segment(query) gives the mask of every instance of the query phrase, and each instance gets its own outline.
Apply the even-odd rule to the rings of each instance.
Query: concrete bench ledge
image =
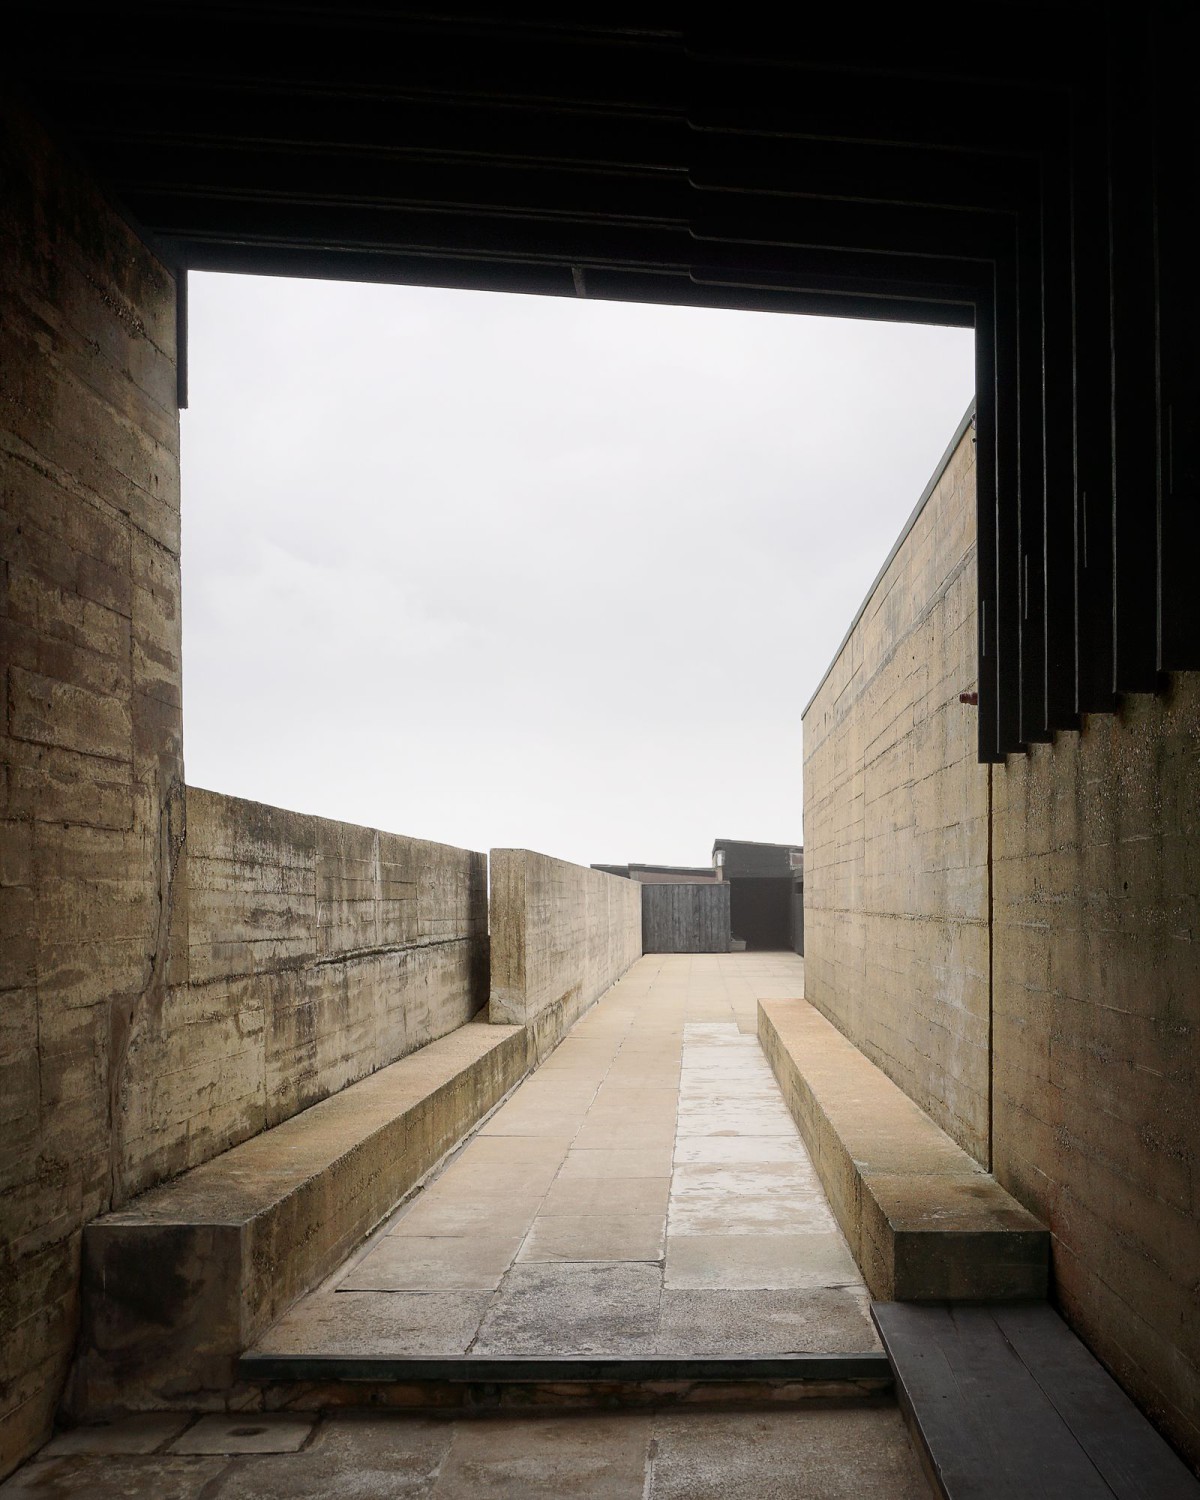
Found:
[[[86,1226],[83,1238],[82,1331],[68,1403],[76,1416],[91,1416],[163,1403],[196,1402],[235,1383],[237,1358],[291,1303],[336,1268],[407,1192],[514,1086],[528,1069],[525,1028],[472,1022],[272,1128]]]
[[[1043,1299],[1047,1291],[1049,1232],[806,1000],[759,1001],[759,1038],[809,1150],[830,1202],[873,1296],[880,1301],[1003,1300]]]

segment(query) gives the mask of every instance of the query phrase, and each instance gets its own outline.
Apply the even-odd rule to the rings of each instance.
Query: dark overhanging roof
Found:
[[[875,56],[857,57],[862,27],[767,27],[757,34],[682,22],[687,8],[666,8],[631,21],[599,8],[590,19],[550,22],[531,13],[368,5],[282,5],[261,0],[254,4],[19,6],[14,50],[26,52],[22,75],[54,122],[93,163],[136,220],[194,267],[894,318],[970,326],[997,215],[1012,214],[1021,199],[1019,159],[1035,151],[1037,118],[1054,95],[1049,61],[1015,85],[1003,58],[965,69],[958,31],[942,32],[935,10],[916,34],[908,21],[875,31]],[[997,104],[975,128],[962,123],[983,88]],[[947,71],[936,107],[921,86],[940,67]]]
[[[181,266],[920,321],[976,327],[979,428],[980,755],[994,760],[1114,705],[1117,692],[1156,690],[1162,671],[1200,666],[1200,596],[1189,575],[1197,550],[1195,293],[1189,209],[1196,169],[1186,8],[1173,4],[994,3],[980,7],[805,7],[784,20],[682,7],[593,7],[551,20],[532,9],[300,3],[57,5],[24,1],[7,12],[10,76],[168,257]]]

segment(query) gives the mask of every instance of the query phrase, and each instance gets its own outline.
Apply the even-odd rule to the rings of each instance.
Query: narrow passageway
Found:
[[[790,954],[644,957],[585,1015],[555,1051],[351,1260],[270,1330],[258,1352],[355,1360],[437,1357],[462,1362],[545,1356],[663,1357],[864,1354],[878,1350],[864,1288],[756,1038],[756,1002],[803,993],[803,961]],[[766,1496],[919,1500],[931,1493],[888,1393],[846,1381],[817,1394],[734,1397],[717,1385],[691,1406],[661,1393],[619,1411],[609,1387],[570,1396],[554,1385],[504,1410],[440,1405],[436,1392],[419,1411],[404,1410],[415,1388],[358,1395],[351,1383],[268,1392],[264,1410],[150,1413],[61,1435],[0,1488],[4,1500],[86,1494],[93,1500],[169,1495],[181,1500],[295,1500],[296,1496],[554,1500],[570,1495],[627,1500],[765,1500]]]
[[[351,1261],[283,1318],[258,1345],[258,1353],[361,1356],[855,1353],[880,1347],[868,1315],[867,1293],[756,1037],[757,1001],[803,993],[803,961],[791,954],[645,956],[582,1018],[551,1056]]]

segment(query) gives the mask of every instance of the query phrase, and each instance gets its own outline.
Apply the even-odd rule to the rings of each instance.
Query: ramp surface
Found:
[[[402,1207],[379,1235],[260,1339],[241,1367],[248,1379],[279,1379],[293,1358],[296,1379],[367,1379],[371,1360],[394,1378],[420,1379],[421,1362],[445,1380],[448,1359],[478,1363],[479,1378],[497,1379],[497,1360],[560,1374],[593,1366],[610,1377],[687,1379],[707,1359],[740,1361],[821,1355],[806,1378],[835,1379],[828,1356],[848,1356],[844,1378],[888,1377],[862,1281],[755,1035],[757,1001],[803,988],[803,962],[793,954],[646,956],[579,1022],[542,1067],[520,1085],[437,1177]]]

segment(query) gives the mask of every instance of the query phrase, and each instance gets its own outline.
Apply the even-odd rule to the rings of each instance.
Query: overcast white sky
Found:
[[[193,273],[190,279],[190,409],[183,414],[185,748],[188,782],[278,805],[480,849],[522,845],[576,861],[708,863],[714,836],[789,842],[802,838],[802,711],[973,394],[972,335],[964,331],[821,319]]]

